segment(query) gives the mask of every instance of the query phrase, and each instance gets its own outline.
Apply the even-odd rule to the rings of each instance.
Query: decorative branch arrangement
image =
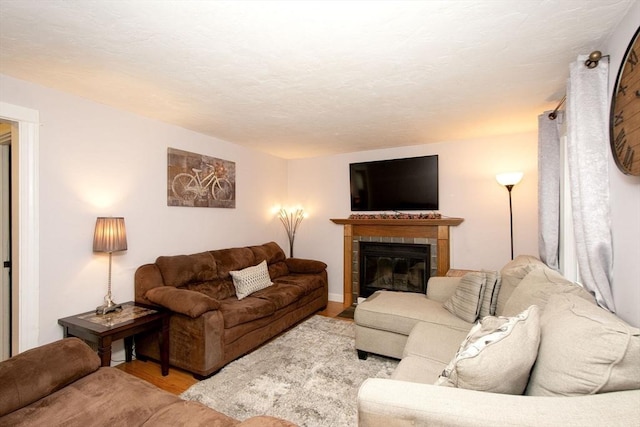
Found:
[[[304,210],[301,208],[293,208],[288,210],[285,208],[281,208],[279,211],[278,216],[280,220],[284,226],[287,233],[289,239],[290,253],[289,257],[293,257],[293,247],[295,236],[296,231],[298,227],[304,218]]]

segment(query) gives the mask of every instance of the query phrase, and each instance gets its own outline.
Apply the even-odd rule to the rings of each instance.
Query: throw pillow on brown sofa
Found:
[[[240,300],[259,290],[264,289],[272,285],[266,261],[263,261],[255,266],[248,267],[238,271],[231,271],[228,273],[232,276],[234,285],[236,289],[236,295],[239,301]]]

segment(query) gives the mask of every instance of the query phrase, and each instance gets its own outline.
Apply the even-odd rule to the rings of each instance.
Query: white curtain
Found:
[[[570,77],[567,90],[567,129],[568,157],[574,229],[580,279],[585,288],[593,292],[599,305],[613,312],[615,309],[611,291],[612,253],[612,241],[610,223],[608,165],[607,155],[609,146],[607,126],[609,118],[608,109],[608,63],[602,60],[596,68],[590,69],[583,65],[587,57],[580,56],[570,67]]]
[[[538,243],[540,259],[551,268],[559,271],[560,211],[560,174],[561,170],[560,139],[561,127],[565,114],[561,111],[557,111],[555,119],[549,118],[550,110],[538,117],[538,175],[539,179],[538,188],[539,212],[538,218],[539,226]]]

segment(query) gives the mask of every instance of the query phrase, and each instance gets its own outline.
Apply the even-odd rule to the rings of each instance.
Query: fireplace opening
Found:
[[[367,242],[360,241],[360,259],[359,296],[365,298],[379,290],[387,290],[408,292],[425,293],[428,279],[430,275],[430,244],[410,244]]]

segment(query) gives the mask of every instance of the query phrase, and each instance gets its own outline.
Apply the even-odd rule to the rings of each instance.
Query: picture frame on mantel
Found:
[[[167,187],[167,206],[226,208],[236,208],[236,169],[235,162],[172,148],[168,148]]]

